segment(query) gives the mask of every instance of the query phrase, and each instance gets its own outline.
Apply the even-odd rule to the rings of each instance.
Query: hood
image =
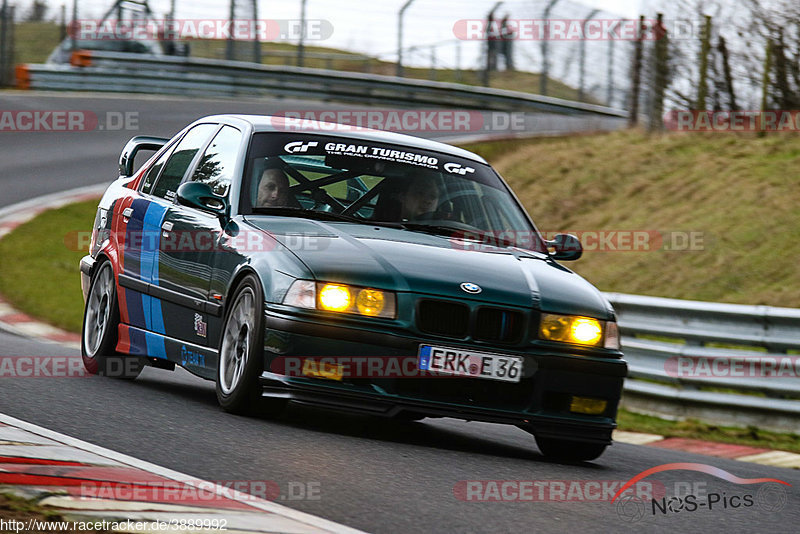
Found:
[[[481,246],[481,250],[474,250],[470,243],[439,236],[399,229],[349,223],[324,222],[292,218],[264,217],[248,217],[248,222],[271,234],[303,262],[317,280],[334,282],[482,302],[508,306],[531,307],[549,312],[612,318],[611,307],[597,289],[579,276],[543,255],[518,249]],[[477,294],[469,294],[460,288],[463,282],[477,284],[483,290]]]

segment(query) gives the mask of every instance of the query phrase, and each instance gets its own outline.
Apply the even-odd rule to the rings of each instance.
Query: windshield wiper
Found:
[[[419,223],[407,223],[402,223],[402,227],[411,231],[417,231],[434,235],[446,236],[454,238],[476,241],[484,244],[501,247],[516,246],[516,243],[508,239],[496,235],[491,232],[480,230],[468,230],[452,226],[444,225],[434,225]]]
[[[321,211],[296,207],[290,207],[284,206],[282,207],[253,207],[253,213],[267,215],[283,215],[301,217],[318,220],[337,221],[342,221],[364,223],[369,222],[354,217],[338,214],[333,212]]]
[[[283,215],[308,218],[317,220],[343,222],[348,222],[367,225],[380,226],[395,228],[403,228],[404,226],[398,223],[375,221],[355,217],[331,212],[318,211],[310,209],[291,207],[253,207],[253,214],[272,215]]]

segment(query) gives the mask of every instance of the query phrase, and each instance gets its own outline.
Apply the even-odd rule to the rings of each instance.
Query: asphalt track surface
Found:
[[[800,524],[800,472],[650,447],[615,444],[597,461],[571,465],[549,462],[540,455],[531,436],[516,428],[448,419],[403,423],[296,407],[277,420],[231,416],[217,408],[213,384],[179,370],[173,373],[149,368],[132,384],[103,378],[0,378],[0,411],[17,418],[184,473],[214,481],[273,481],[282,489],[284,505],[370,532],[614,532],[621,531],[790,532]],[[101,114],[107,111],[139,111],[139,131],[70,133],[0,133],[0,207],[59,190],[111,180],[116,176],[116,159],[125,140],[137,133],[168,136],[197,117],[218,112],[273,112],[287,107],[287,101],[256,102],[146,99],[139,97],[65,97],[0,93],[0,109],[89,109]],[[463,502],[454,495],[454,487],[471,480],[548,481],[625,481],[647,469],[674,461],[708,464],[742,478],[776,477],[793,485],[784,492],[760,484],[740,485],[697,471],[672,471],[651,475],[647,480],[664,485],[667,497],[676,496],[676,484],[698,497],[697,503],[707,503],[710,493],[721,497],[711,510],[702,505],[693,511],[673,500],[673,510],[662,513],[647,502],[637,522],[608,502],[557,501],[553,502]],[[79,356],[78,351],[0,332],[0,356]],[[319,488],[319,499],[292,500],[288,490],[309,484]],[[754,506],[723,506],[724,499],[751,494]]]

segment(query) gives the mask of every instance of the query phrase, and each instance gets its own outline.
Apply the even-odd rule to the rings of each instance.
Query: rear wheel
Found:
[[[587,442],[542,437],[536,436],[536,442],[541,452],[547,457],[559,460],[572,461],[589,461],[597,458],[606,450],[607,445]]]
[[[144,365],[140,358],[120,354],[116,352],[120,319],[115,280],[111,264],[106,261],[99,266],[93,277],[85,307],[82,331],[82,358],[85,367],[89,373],[131,380],[139,375]]]
[[[219,404],[226,411],[239,414],[252,414],[277,415],[285,405],[285,400],[262,398],[258,379],[263,367],[263,295],[259,283],[253,275],[247,275],[242,281],[235,292],[223,326],[216,383],[216,391]]]

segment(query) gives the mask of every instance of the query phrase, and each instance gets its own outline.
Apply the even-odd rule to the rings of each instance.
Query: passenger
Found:
[[[259,207],[282,207],[288,205],[289,184],[289,180],[285,173],[279,168],[267,168],[263,172],[258,188],[256,205]]]

